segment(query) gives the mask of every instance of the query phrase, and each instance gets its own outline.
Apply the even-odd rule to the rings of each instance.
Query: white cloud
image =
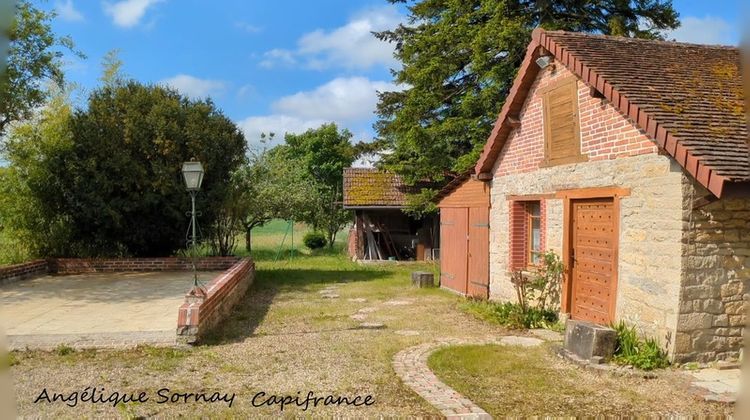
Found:
[[[139,22],[145,14],[148,8],[164,0],[123,0],[115,3],[103,2],[104,13],[111,16],[115,25],[126,28],[132,27],[138,24]]]
[[[273,103],[272,108],[279,113],[309,119],[320,119],[341,122],[357,121],[372,118],[378,100],[377,92],[395,90],[396,86],[389,82],[377,81],[372,81],[364,77],[351,77],[349,78],[337,78],[311,91],[301,92],[282,98]]]
[[[259,64],[261,67],[269,69],[279,66],[283,66],[287,67],[296,64],[297,61],[294,56],[294,53],[291,51],[283,49],[273,49],[268,51],[263,54],[263,60]]]
[[[303,35],[298,41],[297,49],[293,52],[286,50],[293,58],[298,58],[307,67],[315,69],[324,69],[334,67],[341,67],[349,69],[367,69],[377,65],[392,67],[398,63],[393,56],[394,46],[388,43],[377,39],[371,32],[394,28],[406,18],[399,13],[395,7],[387,6],[368,10],[354,16],[344,26],[328,31],[320,29]],[[261,66],[269,68],[279,64],[285,65],[295,64],[284,57],[264,56]]]
[[[351,128],[368,124],[372,117],[377,103],[377,91],[398,90],[398,87],[389,82],[373,81],[363,77],[353,77],[349,78],[337,78],[313,90],[300,92],[280,98],[272,104],[273,114],[262,116],[252,116],[237,123],[243,130],[250,145],[259,145],[260,133],[276,132],[276,143],[283,141],[284,133],[300,133],[312,128],[316,128],[325,123],[334,122],[342,128],[347,127]],[[360,131],[355,141],[364,140],[369,136],[367,131]]]
[[[248,33],[252,33],[252,34],[261,32],[263,28],[243,21],[239,21],[235,23],[235,27],[239,29]]]
[[[292,133],[297,134],[302,133],[309,129],[316,128],[328,121],[313,119],[308,120],[286,115],[269,115],[267,116],[255,116],[247,118],[238,122],[238,126],[242,129],[249,144],[253,147],[260,145],[260,139],[261,133],[275,133],[274,143],[267,146],[272,146],[283,142],[285,133]]]
[[[61,19],[71,22],[79,22],[84,20],[83,14],[75,8],[72,0],[68,0],[64,1],[55,1],[55,9]]]
[[[240,98],[246,98],[252,96],[256,94],[256,90],[254,86],[250,84],[246,84],[242,86],[237,90],[237,97]]]
[[[714,44],[733,45],[737,43],[738,37],[731,24],[721,18],[709,16],[701,18],[689,16],[681,19],[681,26],[675,30],[667,34],[667,38],[683,42],[703,44]]]
[[[197,99],[219,94],[223,92],[226,87],[225,83],[218,80],[202,79],[192,76],[183,74],[179,74],[173,77],[161,80],[159,84],[167,85],[177,90],[181,93],[191,98]]]

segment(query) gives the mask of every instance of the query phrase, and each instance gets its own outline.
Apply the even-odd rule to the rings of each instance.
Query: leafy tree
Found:
[[[272,219],[301,220],[307,215],[313,214],[316,208],[315,194],[310,193],[316,190],[316,186],[300,159],[290,157],[279,148],[269,149],[262,147],[250,151],[248,164],[235,173],[234,182],[240,192],[239,198],[233,202],[237,209],[245,235],[246,248],[249,252],[252,248],[252,229],[263,225]],[[269,137],[273,138],[273,132]]]
[[[39,221],[60,221],[66,238],[61,249],[45,249],[45,244],[37,242],[46,255],[115,255],[158,256],[169,255],[184,245],[187,222],[184,211],[190,207],[180,173],[182,162],[194,157],[202,162],[206,171],[201,192],[198,196],[198,207],[201,212],[200,225],[212,227],[227,196],[231,174],[244,162],[246,145],[242,132],[209,101],[192,101],[167,88],[129,81],[103,86],[90,95],[87,109],[74,111],[64,118],[52,109],[43,113],[42,124],[27,124],[13,131],[9,145],[9,158],[23,188],[27,188],[43,213]],[[58,140],[45,131],[48,126],[60,131]]]
[[[421,181],[442,181],[469,168],[475,163],[506,97],[522,60],[533,28],[540,26],[548,29],[587,32],[647,38],[662,38],[663,30],[678,27],[678,16],[669,0],[558,0],[388,0],[392,3],[405,3],[409,11],[409,23],[375,34],[379,39],[393,43],[402,67],[394,72],[395,82],[408,88],[402,91],[381,93],[377,111],[379,119],[376,123],[378,134],[393,152],[383,157],[384,166],[402,175],[407,183],[413,184]]]
[[[75,50],[72,40],[68,37],[58,37],[52,32],[51,23],[56,13],[41,11],[28,0],[17,0],[15,9],[16,14],[8,32],[9,46],[6,72],[0,76],[0,137],[4,135],[9,125],[13,122],[31,118],[35,110],[44,104],[49,98],[49,91],[45,85],[50,81],[59,86],[64,86],[64,77],[61,60],[66,49],[80,57],[84,56]]]
[[[349,212],[343,210],[340,204],[343,198],[343,169],[350,166],[355,158],[356,152],[355,148],[351,143],[352,134],[346,129],[340,131],[334,122],[299,134],[287,134],[285,138],[285,144],[280,146],[278,152],[283,154],[291,161],[298,161],[311,177],[315,187],[309,192],[316,203],[313,211],[300,213],[297,218],[311,225],[316,229],[323,229],[327,234],[329,247],[332,247],[337,234],[350,220]]]
[[[7,157],[10,165],[4,169],[0,182],[0,224],[6,236],[15,238],[29,247],[32,254],[37,256],[54,255],[63,255],[71,248],[70,239],[70,220],[60,210],[59,203],[60,180],[53,169],[60,164],[59,156],[72,146],[73,134],[70,125],[70,119],[73,111],[66,93],[58,90],[54,93],[50,101],[34,118],[18,126],[10,133],[7,145]]]

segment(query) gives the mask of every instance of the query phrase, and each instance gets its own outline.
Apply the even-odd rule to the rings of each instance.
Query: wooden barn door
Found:
[[[467,237],[468,209],[464,208],[443,208],[441,211],[441,226],[440,235],[441,249],[440,253],[441,275],[441,286],[448,288],[463,294],[467,293],[467,259],[466,259],[468,244]]]
[[[598,199],[572,200],[570,221],[571,237],[571,315],[573,319],[586,320],[605,325],[613,321],[616,295],[616,260],[618,241],[618,236],[614,205],[614,200],[610,198]]]
[[[468,248],[468,277],[467,294],[474,297],[486,299],[489,295],[489,208],[470,208],[469,212],[468,235],[469,239]]]

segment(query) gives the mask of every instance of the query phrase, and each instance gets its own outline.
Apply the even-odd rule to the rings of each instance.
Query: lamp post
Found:
[[[183,163],[182,172],[186,188],[191,197],[191,211],[188,213],[191,218],[190,226],[191,230],[191,236],[188,242],[191,249],[192,259],[192,265],[194,277],[194,286],[198,286],[197,272],[195,259],[197,241],[196,228],[196,218],[195,199],[197,194],[200,189],[203,180],[204,170],[201,163],[192,159],[191,161]]]

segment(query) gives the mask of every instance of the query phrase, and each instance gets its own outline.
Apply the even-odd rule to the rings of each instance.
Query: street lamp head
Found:
[[[193,160],[188,162],[184,162],[182,168],[182,172],[185,184],[187,190],[192,192],[200,190],[204,174],[204,170],[200,162]]]

